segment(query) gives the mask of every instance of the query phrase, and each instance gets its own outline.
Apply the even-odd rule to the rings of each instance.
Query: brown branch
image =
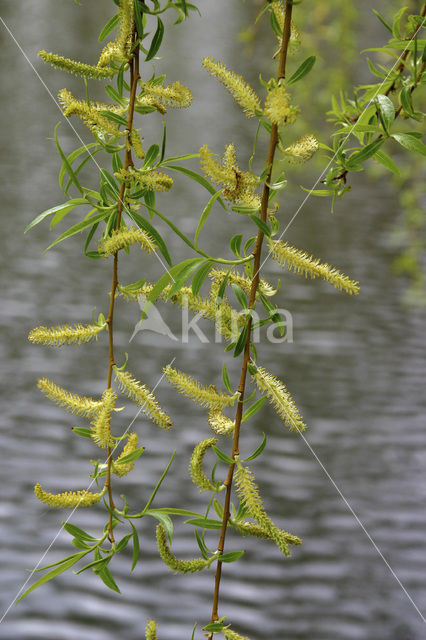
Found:
[[[133,53],[133,57],[129,60],[130,74],[130,97],[128,111],[126,147],[126,154],[125,158],[124,169],[127,170],[130,166],[134,166],[132,156],[130,141],[130,134],[133,124],[136,91],[138,81],[140,77],[139,70],[139,45],[136,45]],[[109,310],[106,322],[108,327],[109,343],[109,356],[107,388],[111,387],[113,365],[115,366],[113,332],[114,308],[116,291],[118,283],[118,251],[113,256],[113,270]],[[105,484],[108,490],[108,497],[110,510],[108,527],[109,541],[114,544],[114,537],[112,523],[112,512],[115,507],[112,494],[111,483],[112,451],[108,445],[107,450],[107,474]],[[126,184],[122,181],[117,207],[117,214],[116,229],[120,230]],[[135,43],[138,36],[136,27],[133,28],[132,42]]]
[[[240,396],[236,412],[232,454],[233,460],[239,453],[239,444],[243,406],[248,366],[250,359],[250,346],[252,326],[252,317],[248,318],[248,328],[238,389]],[[261,219],[266,223],[269,197],[269,187],[275,153],[278,142],[278,126],[273,123],[271,131],[266,165],[269,169],[267,177],[264,183],[261,204]],[[224,483],[226,487],[221,531],[217,550],[222,553],[225,545],[226,531],[230,515],[230,502],[232,489],[234,469],[234,462],[229,467],[227,477]],[[277,81],[285,77],[286,61],[291,29],[292,1],[286,0],[285,17],[282,42],[280,52],[280,60]],[[250,291],[249,304],[250,309],[254,307],[260,278],[260,272],[261,251],[264,237],[264,233],[259,229],[254,251],[253,274]],[[217,561],[211,619],[212,623],[219,619],[218,613],[221,577],[222,573],[222,561]],[[212,639],[212,632],[208,637]]]

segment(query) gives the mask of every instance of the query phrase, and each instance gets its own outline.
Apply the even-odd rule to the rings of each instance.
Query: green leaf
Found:
[[[68,155],[67,160],[68,164],[72,165],[77,158],[84,153],[88,153],[88,160],[95,154],[89,153],[89,150],[97,147],[95,153],[101,150],[99,147],[100,145],[96,142],[94,142],[75,149],[72,153]],[[66,165],[62,164],[59,174],[59,182],[61,189],[67,191],[68,187],[64,188],[63,184],[65,175],[67,172]],[[77,174],[78,170],[74,173]]]
[[[423,114],[419,112],[415,112],[413,107],[412,100],[412,94],[410,86],[405,86],[401,91],[399,96],[402,107],[405,113],[410,117],[416,120],[421,121],[423,118]]]
[[[238,301],[243,309],[248,309],[248,301],[246,296],[244,292],[238,284],[232,283],[231,285],[235,295]]]
[[[245,422],[259,411],[265,402],[266,401],[266,397],[262,397],[252,404],[243,414],[241,419],[241,423]]]
[[[134,11],[134,15],[135,23],[138,35],[142,40],[144,33],[144,29],[142,17],[140,9],[140,4],[138,0],[133,0]]]
[[[216,189],[200,174],[185,167],[180,167],[176,165],[167,165],[167,169],[177,171],[185,175],[202,186],[213,195],[217,194],[216,193]],[[226,212],[227,210],[222,198],[218,197],[218,201],[221,205]],[[166,162],[162,164],[166,167]]]
[[[264,433],[262,442],[256,450],[248,457],[243,460],[243,462],[251,461],[252,460],[258,457],[263,451],[266,445],[267,439],[265,434]]]
[[[249,215],[250,218],[257,226],[262,232],[262,233],[268,237],[271,237],[271,232],[267,224],[260,217],[253,215]]]
[[[191,258],[193,259],[186,260],[176,266],[171,268],[172,275],[174,281],[170,290],[167,297],[169,299],[179,291],[186,282],[191,275],[205,262],[205,258]]]
[[[51,248],[64,240],[80,232],[84,229],[106,218],[108,214],[102,212],[88,219],[82,221],[71,227],[55,240],[52,244],[47,247],[43,253],[47,252]]]
[[[420,140],[413,136],[409,134],[402,134],[392,134],[391,138],[392,137],[402,146],[410,151],[418,153],[422,155],[426,155],[426,145]]]
[[[234,393],[231,384],[227,369],[225,363],[223,363],[222,372],[222,377],[224,384],[226,388],[232,396]]]
[[[67,522],[63,522],[63,528],[71,535],[82,540],[94,542],[98,542],[98,539],[92,536],[86,532],[75,525]]]
[[[235,462],[233,459],[228,456],[220,449],[214,445],[213,444],[212,449],[218,458],[222,461],[229,464],[234,464]]]
[[[203,529],[220,529],[222,525],[221,521],[207,518],[194,518],[185,521],[185,524],[190,524],[199,527]]]
[[[90,429],[85,428],[81,427],[73,427],[72,430],[73,432],[82,437],[91,438],[91,433]]]
[[[248,335],[248,324],[246,323],[242,329],[238,339],[236,343],[233,355],[234,358],[239,356],[241,354],[245,347]]]
[[[209,216],[213,206],[216,200],[221,196],[222,190],[219,190],[211,197],[208,203],[204,209],[202,213],[195,233],[194,242],[197,247],[198,238],[201,231]]]
[[[38,224],[47,217],[56,213],[61,212],[65,215],[78,205],[88,204],[87,200],[83,198],[75,198],[47,210],[38,215],[25,229],[24,233],[25,233]]]
[[[394,106],[392,102],[386,95],[382,94],[378,94],[376,97],[376,101],[385,133],[388,134],[390,128],[395,118],[395,110]]]
[[[130,539],[131,537],[132,539],[132,534],[127,534],[127,535],[123,537],[117,545],[115,550],[117,554],[118,553],[121,552],[127,545]]]
[[[356,165],[365,161],[374,155],[384,142],[384,138],[379,138],[368,144],[359,150],[352,153],[347,162],[346,169],[350,170]]]
[[[133,542],[133,552],[132,561],[131,572],[133,571],[137,564],[139,558],[140,552],[139,537],[137,531],[132,522],[129,521],[130,524],[132,528]]]
[[[121,592],[112,575],[110,571],[106,565],[101,571],[96,572],[98,576],[99,576],[106,586],[110,588],[112,590],[118,593],[122,593]]]
[[[372,9],[375,14],[383,25],[392,33],[392,28],[389,23],[385,21],[381,15],[380,16],[379,12],[374,9]]]
[[[218,290],[217,297],[217,299],[222,300],[224,296],[225,290],[228,282],[229,276],[232,270],[231,268],[227,273],[225,277],[224,277]]]
[[[159,154],[160,150],[160,148],[158,144],[154,144],[152,145],[151,145],[146,153],[144,160],[143,167],[146,168],[151,168]]]
[[[148,510],[154,499],[171,465],[176,454],[176,451],[174,451],[167,465],[155,487],[142,513],[145,514],[146,510]]]
[[[202,538],[197,530],[194,531],[196,539],[196,540],[200,550],[202,556],[206,561],[209,557],[209,555],[208,550],[204,542],[203,538]]]
[[[156,511],[165,513],[171,515],[202,517],[199,513],[188,510],[181,509],[170,507],[162,507],[164,508],[160,508],[156,509]]]
[[[122,464],[127,464],[134,461],[140,457],[143,453],[145,449],[143,446],[138,448],[130,453],[124,456],[118,460],[115,460],[114,463],[115,465]]]
[[[233,551],[222,554],[218,557],[218,561],[228,563],[234,562],[238,560],[245,552],[244,550],[241,550],[237,551]]]
[[[101,179],[101,183],[105,183],[109,185],[113,193],[117,196],[119,195],[120,191],[118,186],[114,178],[106,169],[102,168],[100,169]]]
[[[157,28],[152,40],[148,53],[144,61],[148,61],[154,58],[160,47],[163,39],[164,33],[164,27],[163,23],[159,17],[157,17]]]
[[[400,176],[401,173],[398,167],[391,157],[384,152],[380,149],[374,154],[373,158],[375,159],[384,166],[390,171],[396,175]]]
[[[17,599],[17,603],[18,602],[28,595],[31,592],[54,578],[70,568],[76,564],[83,556],[87,554],[87,551],[82,551],[82,552],[74,554],[66,561],[62,563],[54,569],[43,576],[38,580]]]
[[[102,30],[100,34],[99,33],[98,41],[101,42],[109,35],[118,24],[119,20],[119,14],[115,14],[105,25]]]
[[[237,257],[241,257],[241,252],[240,254],[242,239],[243,239],[243,235],[244,234],[238,233],[231,238],[230,242],[230,246],[231,250]]]
[[[214,261],[208,261],[203,265],[201,266],[193,277],[192,282],[192,292],[196,295],[198,294],[209,272],[214,264]]]
[[[165,513],[161,511],[152,509],[154,510],[148,509],[150,510],[145,511],[145,515],[149,515],[155,518],[160,521],[164,528],[166,532],[168,539],[171,545],[173,538],[173,524],[171,518]]]
[[[130,210],[126,210],[127,215],[133,219],[139,227],[148,233],[154,240],[159,249],[166,261],[169,266],[173,264],[166,244],[162,237],[152,224],[144,218],[139,214]]]
[[[59,122],[55,127],[54,131],[54,135],[55,143],[64,166],[66,171],[68,174],[71,181],[83,196],[83,190],[72,168],[59,143],[57,132],[58,128],[60,124]],[[61,181],[59,183],[61,188],[63,188]]]
[[[407,7],[403,7],[395,14],[393,22],[392,31],[392,32],[395,38],[400,39],[402,39],[401,28],[401,21],[404,14],[407,10]]]
[[[287,85],[290,85],[298,81],[310,72],[314,65],[316,60],[316,56],[309,56],[298,68],[292,75],[287,82]]]

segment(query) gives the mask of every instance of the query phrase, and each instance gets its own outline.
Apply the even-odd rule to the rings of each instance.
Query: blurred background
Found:
[[[398,183],[378,168],[351,176],[352,190],[331,214],[327,199],[309,197],[287,234],[287,241],[331,263],[361,283],[361,295],[353,299],[318,281],[308,281],[283,272],[269,260],[263,272],[269,281],[283,280],[278,302],[293,315],[294,343],[279,346],[265,342],[259,350],[259,360],[286,382],[308,425],[307,440],[374,540],[419,609],[426,615],[426,539],[425,320],[422,267],[423,220],[420,207],[420,161],[393,149],[404,173]],[[6,611],[31,570],[51,543],[67,513],[48,509],[34,498],[33,485],[39,481],[50,492],[85,487],[95,449],[72,434],[73,419],[44,399],[36,388],[37,377],[46,376],[76,393],[95,395],[104,389],[107,354],[105,339],[87,347],[56,350],[29,345],[26,334],[35,326],[90,321],[93,307],[106,313],[111,270],[106,261],[87,261],[82,252],[82,238],[76,237],[43,255],[42,251],[67,225],[50,232],[44,223],[24,236],[24,228],[39,212],[64,201],[56,180],[59,163],[52,136],[57,121],[61,142],[68,152],[81,145],[4,26],[0,24],[2,228],[0,236],[2,409],[0,420],[0,565],[0,616]],[[273,411],[266,407],[244,426],[243,453],[249,453],[268,435],[267,455],[252,463],[268,512],[279,525],[305,540],[284,560],[274,544],[245,539],[246,555],[237,564],[224,567],[221,611],[237,630],[255,640],[270,638],[293,640],[419,640],[425,637],[424,622],[300,436],[287,432]],[[190,577],[174,576],[158,558],[153,538],[155,522],[141,521],[142,560],[130,577],[130,550],[115,558],[112,568],[123,595],[111,593],[95,575],[66,573],[10,608],[0,627],[0,637],[9,640],[142,638],[147,617],[156,618],[161,640],[191,637],[193,623],[206,624],[210,618],[213,571]],[[227,63],[261,92],[258,77],[276,75],[272,55],[277,45],[265,23],[253,28],[258,2],[199,1],[201,14],[167,31],[158,68],[170,82],[178,79],[194,91],[193,107],[167,113],[168,155],[195,152],[205,142],[218,154],[234,140],[244,169],[256,129],[223,89],[200,68],[200,59],[208,54]],[[372,12],[370,1],[298,4],[294,16],[302,35],[302,50],[288,63],[291,72],[311,53],[318,55],[317,66],[304,83],[294,85],[294,102],[303,109],[294,137],[311,131],[327,144],[332,129],[324,118],[333,92],[371,81],[363,48],[385,44],[388,34]],[[84,92],[82,81],[43,65],[37,54],[40,48],[94,64],[101,48],[96,37],[114,9],[111,2],[35,0],[1,0],[1,16],[54,96],[65,86],[78,96]],[[187,468],[193,445],[210,434],[204,414],[162,382],[156,393],[175,421],[174,430],[164,433],[139,416],[136,427],[146,451],[130,476],[116,481],[133,506],[143,505],[175,448],[177,456],[155,504],[198,510],[206,500],[190,482]],[[221,385],[222,347],[202,344],[195,335],[187,346],[150,332],[139,332],[129,347],[129,339],[140,317],[137,303],[117,305],[117,352],[120,363],[130,351],[129,369],[152,388],[169,361],[201,381]],[[208,197],[195,183],[175,176],[173,195],[158,196],[157,205],[191,236]],[[302,169],[286,169],[289,185],[282,198],[280,218],[283,228],[306,197],[300,186],[311,187],[327,162],[321,154]],[[230,236],[241,230],[241,217],[216,209],[200,239],[214,256],[226,249]],[[161,265],[135,251],[119,266],[122,283],[161,276]],[[177,521],[173,551],[182,558],[198,552],[188,528]],[[94,533],[104,524],[100,508],[77,512],[72,521]],[[159,137],[161,116],[140,120],[146,148]],[[43,564],[70,553],[70,535],[61,533]],[[188,256],[181,242],[160,223],[175,262]],[[158,308],[175,335],[180,333],[180,314],[160,302]],[[373,5],[389,19],[401,3],[378,0]],[[238,379],[238,362],[226,356],[232,380]],[[97,185],[96,168],[88,165],[86,184]],[[91,82],[92,97],[103,98],[102,83]],[[92,141],[89,131],[72,121],[85,142]],[[132,406],[122,417],[124,427],[135,413]],[[241,542],[230,535],[229,548],[240,548]],[[145,79],[153,73],[149,63],[142,68]],[[199,325],[213,339],[209,324]]]

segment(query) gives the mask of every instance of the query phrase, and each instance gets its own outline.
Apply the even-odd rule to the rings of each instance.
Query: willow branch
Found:
[[[128,110],[126,151],[124,167],[125,170],[134,165],[132,157],[130,142],[130,134],[133,124],[136,90],[138,81],[140,77],[139,70],[139,45],[136,45],[132,59],[129,61],[130,73],[130,97]],[[118,284],[118,251],[113,256],[113,270],[109,310],[107,320],[109,339],[109,356],[107,388],[111,388],[112,372],[115,364],[114,351],[114,337],[113,332],[114,308],[116,291]],[[112,494],[111,483],[112,451],[108,445],[107,450],[107,473],[105,485],[107,486],[110,511],[108,528],[109,540],[114,544],[114,537],[112,523],[112,512],[115,507]],[[116,230],[120,229],[126,185],[126,183],[122,181],[117,208],[117,213]],[[137,38],[137,32],[134,26],[132,42],[135,42]]]
[[[250,347],[252,328],[252,318],[249,316],[247,338],[245,344],[239,384],[238,389],[240,396],[236,412],[232,454],[233,460],[239,453],[239,445],[243,407],[243,403],[245,391],[248,366],[250,358]],[[267,216],[271,176],[276,148],[278,143],[278,126],[273,123],[271,131],[267,158],[268,174],[264,184],[261,203],[261,219],[266,223]],[[226,487],[222,524],[219,542],[217,547],[220,554],[224,550],[227,526],[230,516],[230,503],[235,463],[229,465],[227,477],[224,483]],[[291,29],[292,1],[287,0],[285,10],[285,17],[277,80],[285,78],[286,62]],[[249,309],[254,307],[260,279],[260,267],[261,255],[264,233],[259,229],[253,254],[253,277],[251,283],[249,303]],[[222,571],[222,562],[218,560],[216,569],[211,622],[215,622],[219,618],[218,613],[221,577]],[[213,634],[210,634],[208,639],[212,639]]]

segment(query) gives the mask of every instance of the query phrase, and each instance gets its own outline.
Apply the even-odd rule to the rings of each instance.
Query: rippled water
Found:
[[[268,455],[253,465],[269,512],[280,525],[304,538],[304,544],[284,561],[274,545],[247,540],[244,560],[224,568],[221,612],[254,640],[272,638],[294,640],[420,640],[426,636],[421,618],[384,561],[388,562],[421,611],[426,612],[425,476],[426,472],[424,315],[399,304],[403,285],[391,276],[388,234],[397,215],[396,196],[385,179],[379,182],[355,175],[354,190],[331,218],[326,204],[310,198],[289,232],[289,240],[335,264],[362,283],[362,295],[355,299],[340,295],[323,283],[283,275],[282,304],[294,314],[294,342],[279,349],[270,343],[262,346],[260,360],[286,381],[310,427],[304,440],[284,430],[272,411],[265,410],[245,425],[243,452],[249,452],[260,442],[262,430],[268,434]],[[55,491],[86,483],[88,465],[87,442],[72,436],[68,417],[40,397],[34,381],[44,374],[76,392],[95,394],[104,390],[105,368],[102,342],[81,349],[49,350],[28,345],[25,334],[35,325],[89,320],[93,306],[105,311],[110,276],[105,262],[85,263],[78,239],[40,257],[47,243],[47,227],[38,228],[24,238],[23,229],[37,213],[61,200],[55,181],[57,158],[50,138],[60,113],[3,28],[1,158],[3,231],[0,237],[0,257],[2,269],[1,330],[2,409],[0,439],[1,612],[6,610],[34,565],[55,537],[63,514],[43,508],[31,491],[36,480]],[[209,619],[213,579],[212,571],[191,577],[173,576],[158,559],[153,541],[154,523],[142,521],[142,561],[129,577],[130,555],[124,552],[113,569],[123,596],[108,591],[96,576],[67,574],[41,588],[10,610],[0,626],[1,639],[141,639],[147,616],[157,619],[161,639],[190,638],[193,620],[203,624]],[[219,88],[199,71],[199,58],[206,54],[236,60],[242,54],[234,34],[247,23],[239,3],[232,4],[224,24],[221,13],[227,2],[206,3],[203,21],[196,18],[172,31],[166,49],[173,51],[174,68],[162,63],[170,76],[190,85],[201,109],[170,114],[169,153],[193,151],[206,141],[219,151],[229,139],[250,140],[252,128]],[[193,445],[208,434],[203,414],[161,382],[157,393],[174,418],[176,427],[170,434],[159,432],[142,418],[136,423],[147,450],[137,470],[122,483],[131,504],[142,505],[175,448],[177,456],[157,503],[201,510],[204,500],[188,479],[187,466]],[[35,55],[40,48],[75,56],[75,34],[79,33],[82,59],[94,60],[98,46],[92,39],[109,12],[109,5],[22,1],[1,3],[2,16],[54,94],[65,84],[79,93],[80,81],[42,67]],[[223,354],[193,339],[188,347],[153,334],[139,333],[131,346],[131,367],[153,387],[163,366],[176,356],[175,364],[204,382],[218,381]],[[177,179],[175,206],[169,212],[187,232],[193,231],[206,195]],[[138,305],[118,305],[117,351],[123,355],[138,317]],[[239,221],[218,212],[205,237],[212,252],[218,252],[223,237],[238,230]],[[193,554],[195,544],[183,526],[176,522],[175,554]],[[76,514],[74,522],[94,532],[104,523],[96,509]],[[45,562],[69,553],[69,535],[59,534]],[[136,273],[134,260],[122,269],[123,282],[140,278],[147,263],[142,256]],[[287,220],[301,201],[300,191],[289,191],[283,209]],[[252,59],[240,58],[238,67],[255,83],[257,69]],[[160,306],[165,321],[178,334],[180,321],[168,307]],[[186,255],[180,243],[166,232],[175,260]],[[385,558],[380,556],[348,508],[349,503]],[[71,148],[76,141],[65,123],[61,125],[62,140]],[[269,261],[264,273],[275,282],[279,270]],[[237,379],[237,363],[228,358],[230,373]],[[240,542],[230,535],[229,548],[239,548]]]

